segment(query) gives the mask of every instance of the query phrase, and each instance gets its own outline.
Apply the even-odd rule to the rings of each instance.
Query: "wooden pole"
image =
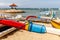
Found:
[[[11,28],[10,28],[0,33],[0,37],[1,37],[17,29],[13,27]]]

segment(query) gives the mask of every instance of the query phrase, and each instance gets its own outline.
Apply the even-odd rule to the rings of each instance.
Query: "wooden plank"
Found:
[[[11,28],[10,28],[0,33],[0,37],[1,37],[17,29],[13,27]]]

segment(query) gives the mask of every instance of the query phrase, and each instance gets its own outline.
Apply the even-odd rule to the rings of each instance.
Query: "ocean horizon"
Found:
[[[51,10],[55,11],[59,11],[59,9],[60,8],[17,8],[17,10],[24,10],[26,12],[24,13],[0,13],[0,14],[4,14],[8,15],[11,14],[16,15],[20,15],[25,16],[25,17],[30,15],[35,16],[46,16],[46,12],[47,13]],[[10,8],[0,8],[0,10],[10,10]],[[59,12],[56,14],[57,15],[55,16],[60,18],[59,14],[60,16],[60,12]]]

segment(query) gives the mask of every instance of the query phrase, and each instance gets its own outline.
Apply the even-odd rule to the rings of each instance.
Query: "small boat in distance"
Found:
[[[26,11],[20,10],[16,10],[17,8],[16,9],[17,5],[13,3],[14,4],[12,4],[8,6],[12,8],[9,10],[0,10],[0,12],[5,13],[24,13]]]
[[[0,10],[0,13],[24,13],[24,11],[22,10],[11,9],[9,10]]]

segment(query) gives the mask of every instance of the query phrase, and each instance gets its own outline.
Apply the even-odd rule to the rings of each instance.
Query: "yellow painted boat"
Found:
[[[60,20],[51,20],[51,23],[54,28],[60,29]]]

